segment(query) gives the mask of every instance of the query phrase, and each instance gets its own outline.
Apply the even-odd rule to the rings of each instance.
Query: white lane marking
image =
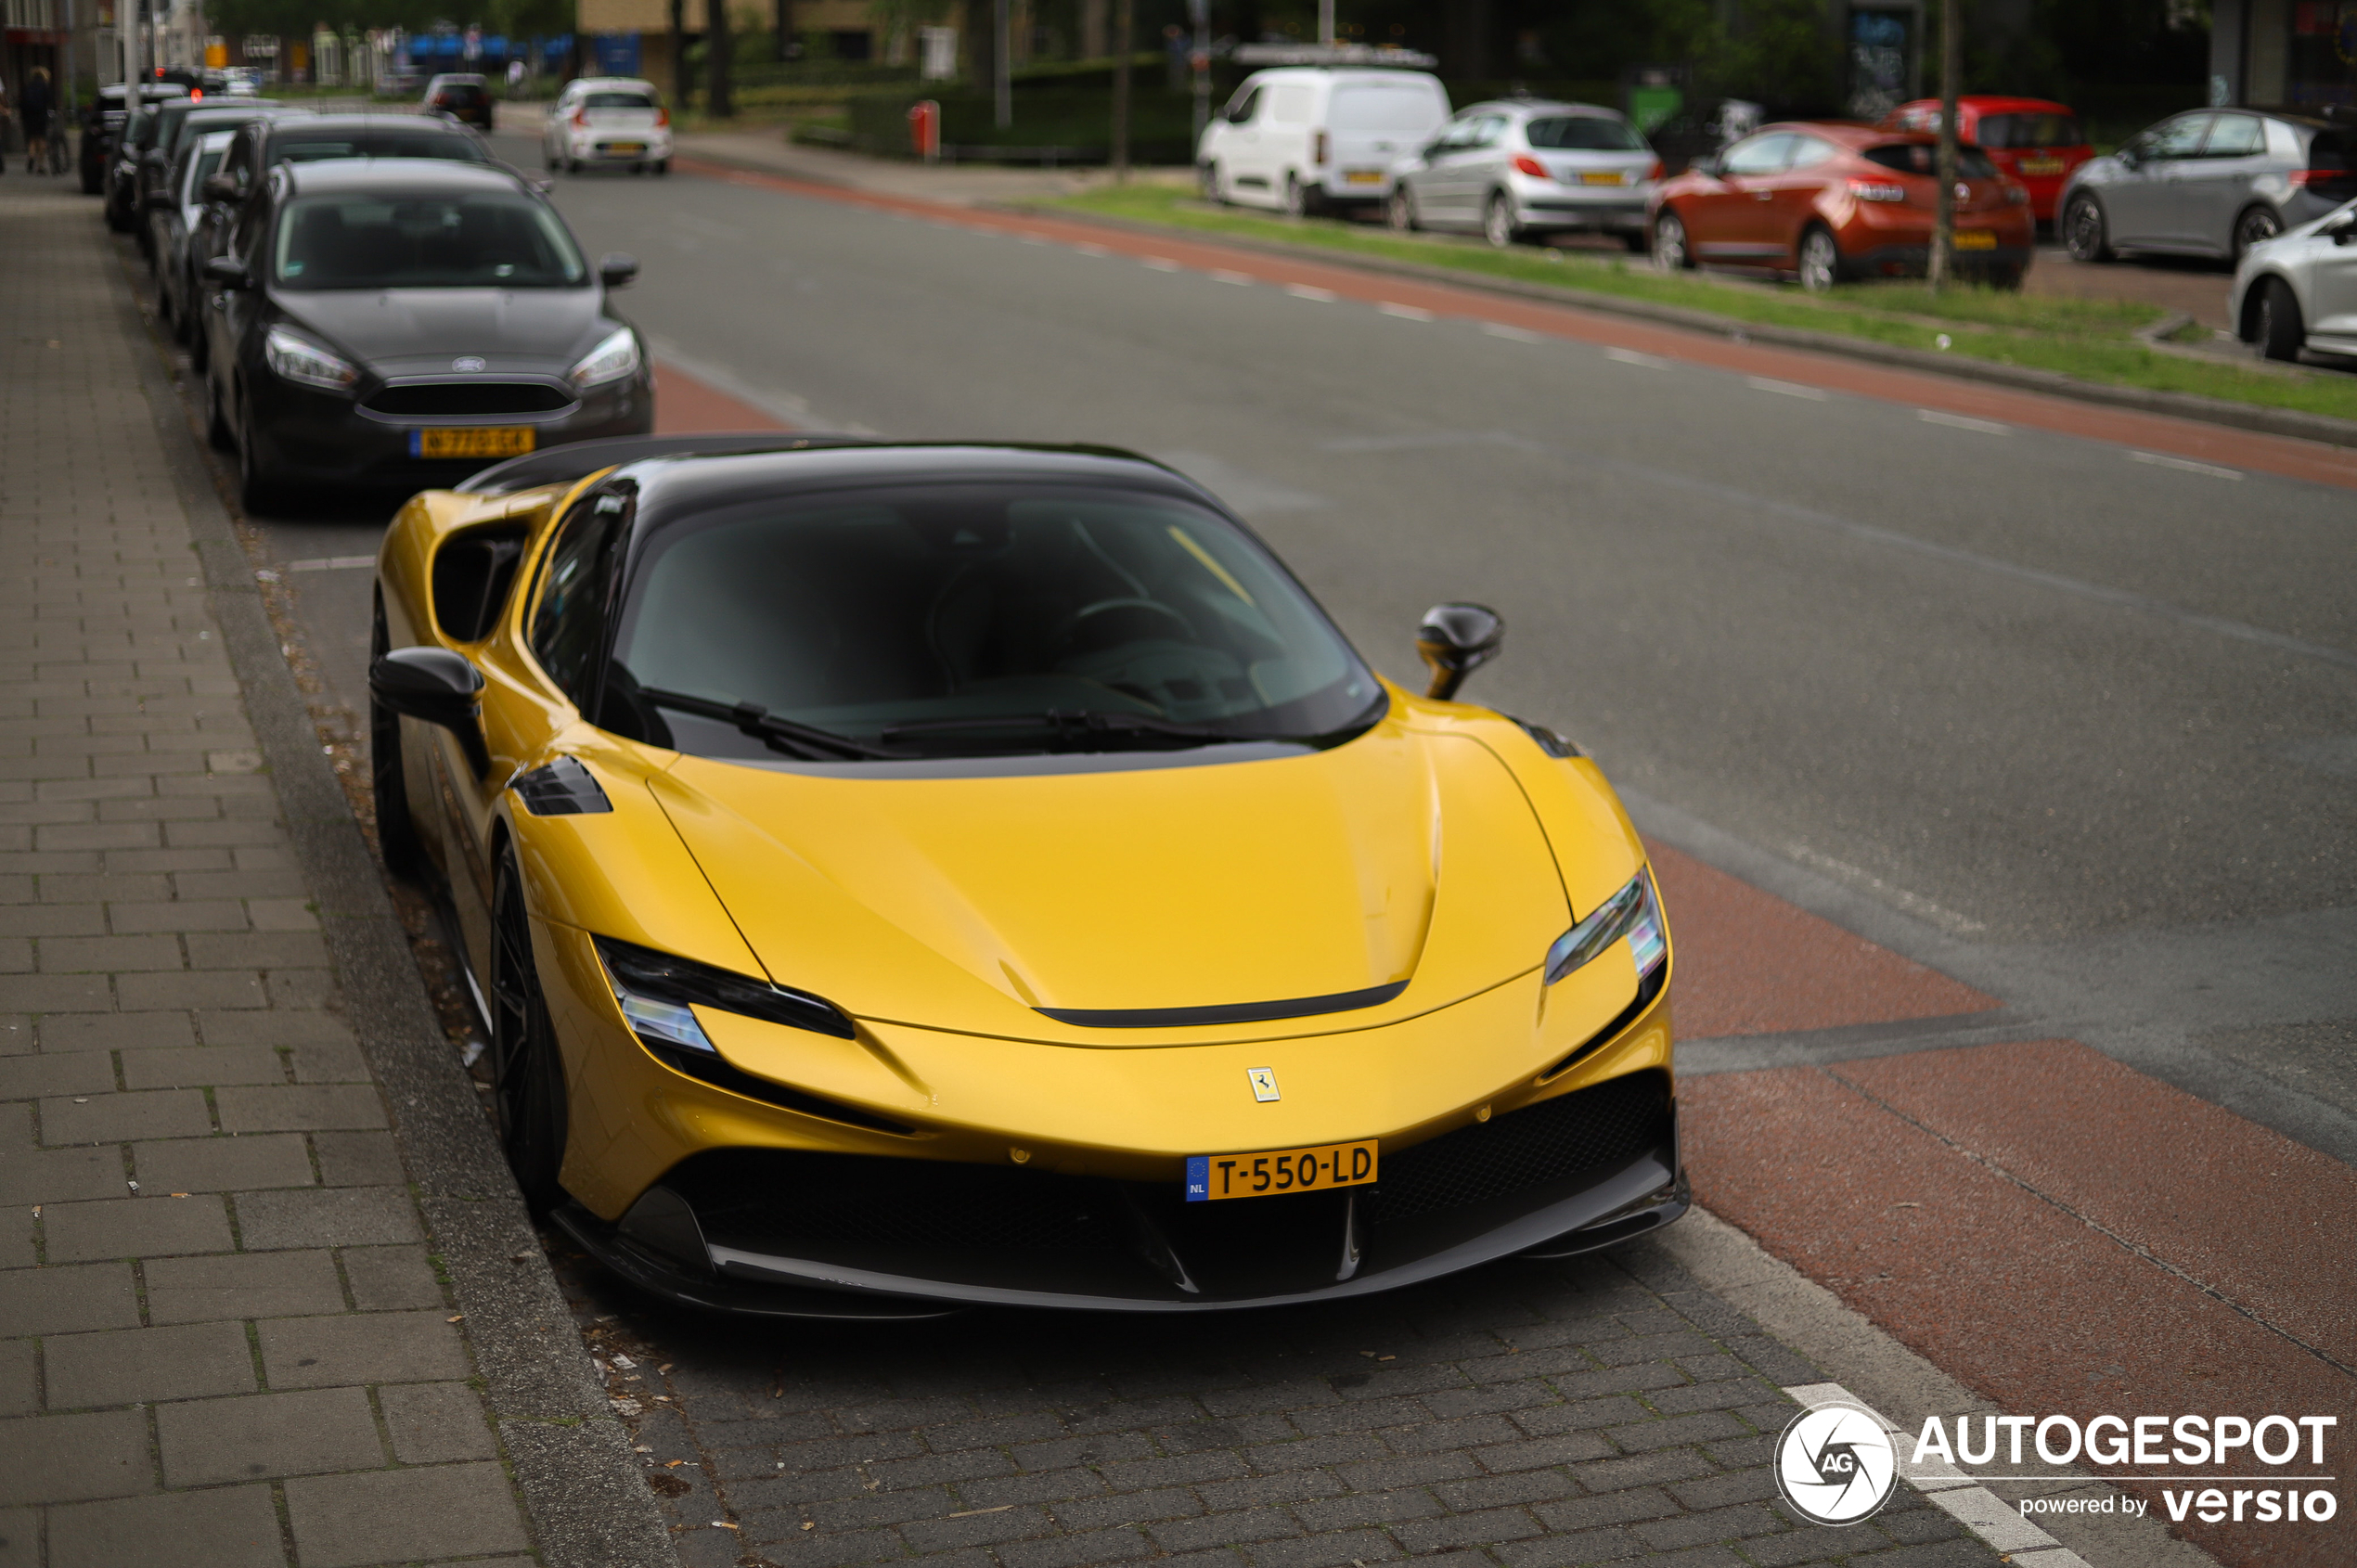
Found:
[[[1400,319],[1428,322],[1436,319],[1435,313],[1421,308],[1385,301],[1377,305],[1379,313]]]
[[[1250,275],[1222,269],[1214,269],[1207,275],[1211,279],[1219,283],[1243,286],[1251,286],[1258,281]]]
[[[1340,297],[1333,291],[1307,285],[1294,284],[1286,286],[1285,292],[1293,297],[1318,302],[1333,302]]]
[[[2241,470],[2179,457],[2132,449],[2128,455],[2131,460],[2159,467],[2224,480],[2238,481],[2247,477]]]
[[[1519,342],[1539,343],[1547,341],[1543,334],[1519,328],[1497,323],[1484,323],[1481,328],[1485,334]]]
[[[1755,390],[1816,401],[1826,401],[1830,395],[1822,389],[1761,377],[1746,377],[1747,384]]]
[[[1655,369],[1668,369],[1674,367],[1673,362],[1665,358],[1621,347],[1609,347],[1604,350],[1605,357],[1618,363]]]
[[[1140,259],[1140,264],[1152,270],[1167,273],[1175,273],[1184,270],[1180,263],[1172,259],[1161,257],[1146,257]]]
[[[372,568],[377,564],[377,558],[370,556],[346,556],[342,557],[308,559],[291,561],[285,564],[285,570],[290,572],[308,572],[347,570]]]
[[[1028,234],[1024,234],[1019,237],[1023,243],[1035,246],[1050,246],[1052,242],[1043,237]]]
[[[2012,427],[1997,422],[1926,408],[1919,408],[1916,412],[1920,421],[1993,435],[2008,435],[2013,433]]]
[[[1071,245],[1070,249],[1078,254],[1100,258],[1110,257],[1113,253],[1110,249],[1104,246],[1091,242],[1081,242]]]

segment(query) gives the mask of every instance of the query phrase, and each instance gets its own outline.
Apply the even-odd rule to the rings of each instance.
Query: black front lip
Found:
[[[1666,1137],[1630,1161],[1563,1182],[1534,1206],[1526,1193],[1408,1225],[1397,1237],[1372,1236],[1364,1268],[1320,1287],[1211,1297],[1171,1289],[1118,1294],[1010,1281],[1007,1278],[953,1278],[949,1269],[926,1277],[709,1244],[691,1221],[666,1250],[650,1246],[570,1202],[552,1216],[585,1250],[639,1288],[675,1302],[740,1314],[785,1317],[910,1319],[985,1305],[1152,1315],[1233,1311],[1359,1297],[1409,1286],[1515,1254],[1553,1260],[1599,1250],[1662,1227],[1682,1216],[1692,1202],[1680,1155],[1673,1101]],[[709,1267],[685,1256],[701,1246]],[[650,1192],[685,1208],[660,1185]]]

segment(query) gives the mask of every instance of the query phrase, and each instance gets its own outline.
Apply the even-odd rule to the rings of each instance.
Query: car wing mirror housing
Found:
[[[628,286],[637,276],[640,266],[634,256],[621,252],[610,252],[600,258],[598,267],[600,281],[608,289]]]
[[[395,713],[449,730],[457,737],[478,779],[487,774],[491,765],[479,709],[485,678],[464,656],[447,649],[414,647],[392,650],[372,662],[367,678],[372,698]]]
[[[1452,700],[1469,674],[1494,659],[1501,649],[1505,627],[1501,615],[1478,604],[1453,602],[1436,606],[1426,613],[1417,632],[1416,649],[1431,673],[1426,697],[1439,700]]]
[[[2357,211],[2351,211],[2341,214],[2323,229],[2336,246],[2347,246],[2357,241]]]
[[[227,289],[241,290],[251,287],[251,276],[247,263],[234,256],[215,256],[207,261],[203,269],[203,276],[209,282]]]

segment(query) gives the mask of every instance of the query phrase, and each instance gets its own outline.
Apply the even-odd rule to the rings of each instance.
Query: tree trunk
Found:
[[[780,63],[789,60],[791,42],[793,34],[793,0],[774,0],[774,58]]]
[[[669,22],[674,108],[682,112],[686,111],[691,100],[692,83],[686,58],[686,37],[684,22],[684,0],[669,0]]]
[[[995,55],[996,27],[994,0],[967,0],[964,9],[961,43],[965,50],[968,85],[972,88],[986,89],[996,81],[997,68]]]
[[[1114,46],[1116,61],[1114,82],[1112,161],[1116,183],[1126,183],[1128,176],[1130,157],[1131,83],[1131,58],[1135,50],[1134,32],[1135,0],[1115,0],[1115,23]]]
[[[1936,293],[1953,278],[1954,258],[1955,199],[1958,171],[1958,106],[1961,41],[1962,0],[1941,0],[1939,68],[1941,109],[1936,165],[1938,189],[1935,227],[1927,270],[1930,290]]]
[[[725,119],[734,116],[731,91],[732,47],[726,0],[706,0],[708,14],[706,39],[709,82],[707,112],[712,117]]]
[[[1079,0],[1079,58],[1090,59],[1102,58],[1109,53],[1107,19],[1108,11],[1107,0]]]

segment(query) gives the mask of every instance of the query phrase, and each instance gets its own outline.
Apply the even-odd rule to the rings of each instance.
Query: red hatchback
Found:
[[[1926,268],[1937,213],[1936,138],[1917,133],[1892,133],[1853,122],[1787,122],[1769,125],[1657,186],[1650,205],[1655,259],[1668,267],[1729,266],[1794,276],[1814,291],[1851,277],[1920,275]],[[1960,271],[2000,288],[2017,288],[2031,258],[2036,231],[2026,193],[1975,148],[1959,147],[1955,245]]]
[[[2041,224],[2054,221],[2059,196],[2072,170],[2095,156],[2074,110],[2063,104],[2032,98],[1978,96],[1958,98],[1959,140],[1980,147],[1991,162],[2029,190],[2033,215]],[[1883,119],[1882,129],[1938,133],[1940,107],[1938,99],[1922,99],[1901,105]]]

